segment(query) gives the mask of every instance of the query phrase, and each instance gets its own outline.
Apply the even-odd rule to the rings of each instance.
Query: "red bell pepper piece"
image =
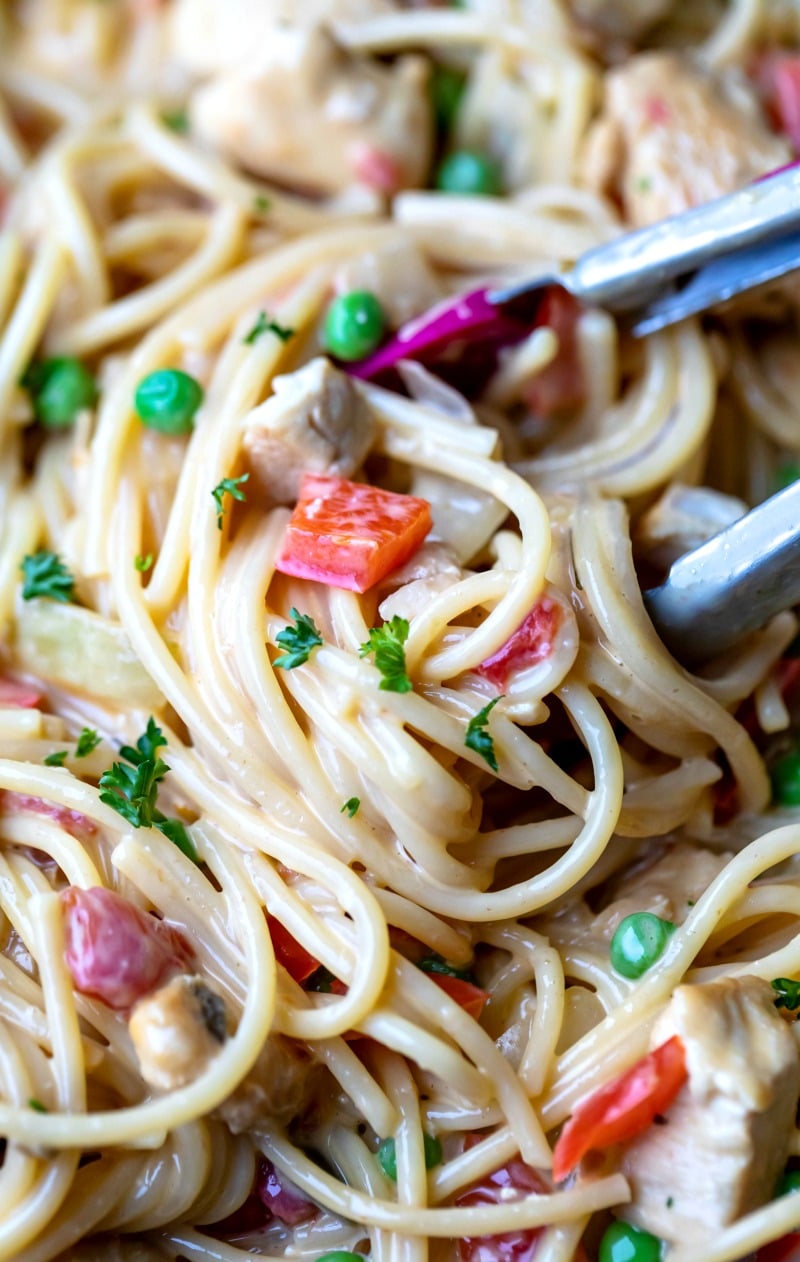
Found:
[[[432,526],[430,507],[426,500],[327,475],[308,473],[304,476],[298,501],[289,523],[276,567],[282,573],[361,593],[372,587],[390,572],[405,563],[419,548]]]
[[[601,1149],[632,1139],[650,1126],[656,1116],[668,1110],[687,1078],[684,1048],[679,1036],[673,1036],[622,1074],[578,1103],[571,1117],[564,1127],[556,1144],[553,1157],[553,1176],[556,1181],[562,1181],[590,1150]]]

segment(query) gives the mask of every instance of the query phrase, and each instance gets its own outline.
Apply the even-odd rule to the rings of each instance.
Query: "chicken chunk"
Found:
[[[299,1114],[319,1086],[319,1079],[325,1072],[323,1067],[313,1062],[308,1052],[299,1044],[279,1034],[273,1034],[268,1037],[250,1073],[218,1110],[218,1114],[235,1134],[251,1131],[267,1120],[287,1123]]]
[[[174,1090],[192,1081],[200,1075],[219,1051],[227,1036],[225,1009],[222,1000],[198,977],[181,974],[136,1004],[129,1019],[129,1030],[139,1062],[141,1075],[148,1083],[161,1090]]]
[[[224,71],[194,92],[190,112],[196,134],[248,169],[286,185],[333,196],[357,181],[387,193],[423,183],[429,170],[433,140],[432,109],[426,89],[428,63],[424,58],[406,55],[387,65],[347,52],[322,28],[303,29],[290,26],[275,28],[267,42],[254,44],[255,54],[229,71]]]
[[[634,225],[645,225],[730,192],[791,160],[788,143],[769,131],[754,96],[741,82],[715,75],[672,53],[649,53],[633,58],[606,77],[604,111],[588,140],[584,176],[590,187],[621,199],[627,220]]]
[[[296,372],[275,378],[273,396],[252,411],[246,423],[244,442],[253,484],[271,503],[291,504],[296,501],[304,472],[327,473],[349,478],[359,469],[374,439],[376,426],[372,413],[349,377],[336,369],[325,358],[317,358]]]
[[[706,984],[680,986],[654,1028],[651,1042],[656,1047],[677,1033],[684,1045],[689,1078],[661,1125],[654,1125],[625,1147],[621,1168],[631,1184],[632,1200],[623,1212],[634,1224],[671,1243],[710,1240],[723,1227],[772,1198],[778,1177],[787,1160],[800,1090],[800,1055],[790,1027],[776,1011],[769,983],[754,977],[741,977]]]
[[[644,558],[651,564],[667,569],[679,557],[700,545],[747,513],[747,504],[735,497],[726,495],[707,487],[690,487],[675,482],[638,521],[635,534],[636,558]]]

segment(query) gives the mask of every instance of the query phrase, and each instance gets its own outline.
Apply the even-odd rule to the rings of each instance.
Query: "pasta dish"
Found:
[[[689,670],[666,651],[642,603],[673,562],[800,474],[799,283],[791,279],[640,340],[607,311],[584,308],[552,283],[527,321],[475,300],[487,287],[559,272],[595,245],[748,184],[800,154],[800,6],[783,0],[4,0],[0,23],[0,1260],[377,1262],[774,1262],[800,1255],[800,638],[790,609],[726,653]]]

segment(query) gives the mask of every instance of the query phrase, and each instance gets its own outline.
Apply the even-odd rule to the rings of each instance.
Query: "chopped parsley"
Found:
[[[182,108],[164,111],[161,114],[161,120],[166,127],[179,134],[187,134],[189,130],[189,119],[186,110]]]
[[[256,194],[253,200],[253,207],[256,213],[261,214],[265,213],[268,211],[270,204],[269,200],[264,194]]]
[[[122,761],[113,763],[111,769],[101,775],[99,785],[105,791],[100,793],[100,800],[115,810],[134,827],[156,827],[193,862],[199,862],[197,851],[182,821],[165,817],[156,807],[158,788],[170,768],[158,755],[158,750],[168,743],[151,715],[144,733],[138,739],[135,746],[124,746],[119,750]]]
[[[136,570],[142,574],[150,570],[154,562],[154,557],[151,552],[145,555],[139,554],[134,558],[134,565]]]
[[[404,646],[409,634],[409,624],[407,620],[395,614],[391,621],[378,628],[371,628],[368,641],[361,645],[359,651],[360,658],[372,653],[374,657],[374,662],[383,677],[379,685],[380,690],[406,693],[412,690],[413,685],[406,672],[405,652]]]
[[[43,548],[36,552],[25,556],[20,567],[24,580],[22,592],[23,599],[28,600],[40,597],[45,597],[65,603],[70,603],[73,599],[75,580],[58,555]]]
[[[272,332],[285,344],[294,334],[295,330],[286,326],[282,326],[261,309],[254,325],[243,339],[243,344],[252,345],[266,332]]]
[[[488,730],[489,718],[491,711],[501,698],[497,696],[469,720],[465,738],[466,747],[479,754],[487,763],[492,770],[497,772],[498,765],[494,750],[494,742]]]
[[[250,473],[246,473],[237,478],[223,478],[211,493],[216,504],[217,522],[218,529],[222,529],[223,520],[226,509],[223,502],[226,495],[230,495],[232,499],[241,502],[246,502],[246,494],[240,487],[249,480]]]
[[[42,1102],[35,1098],[30,1098],[28,1101],[28,1107],[39,1113],[45,1114],[49,1112],[46,1106]]]
[[[320,966],[313,974],[305,985],[305,989],[320,993],[332,993],[333,984],[339,980],[324,966]]]
[[[451,965],[440,955],[435,952],[431,952],[417,962],[417,967],[424,972],[457,978],[475,985],[474,974],[468,969],[461,969]]]
[[[307,662],[313,649],[323,644],[323,639],[318,629],[309,615],[300,613],[293,606],[289,612],[296,626],[288,626],[276,636],[276,642],[285,652],[274,660],[274,667],[290,670]]]
[[[75,757],[82,758],[87,756],[94,751],[101,742],[101,738],[96,730],[84,726],[79,736],[76,745]]]
[[[68,754],[68,750],[55,751],[45,757],[43,761],[45,766],[58,767],[63,767]]]
[[[800,1008],[800,982],[787,978],[778,978],[771,981],[771,986],[776,993],[775,1004],[777,1009],[783,1008],[793,1012]]]
[[[350,818],[354,817],[360,807],[360,799],[357,797],[350,797],[343,805],[340,809],[340,813],[347,813]]]

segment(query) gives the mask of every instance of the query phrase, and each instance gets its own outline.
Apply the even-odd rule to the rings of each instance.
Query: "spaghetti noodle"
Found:
[[[800,916],[795,615],[789,611],[695,676],[669,656],[646,617],[639,584],[792,475],[799,448],[793,289],[786,286],[749,307],[632,342],[605,313],[581,311],[552,293],[534,329],[442,364],[408,362],[380,381],[358,380],[350,364],[434,305],[487,281],[553,270],[679,196],[670,164],[683,109],[726,97],[697,124],[712,150],[737,109],[768,169],[791,151],[800,14],[765,0],[637,5],[539,0],[471,0],[462,6],[323,0],[308,4],[17,0],[0,8],[0,833],[0,1259],[235,1259],[369,1255],[377,1262],[517,1262],[666,1257],[672,1262],[733,1262],[795,1231],[799,1211],[773,1184],[800,1156],[795,1009],[800,1001]],[[649,56],[651,93],[641,119],[632,76]],[[728,1120],[723,1150],[705,1149],[720,1109]],[[709,1190],[692,1164],[718,1161]],[[692,136],[679,195],[691,195]],[[680,1046],[671,1080],[657,1058]]]

